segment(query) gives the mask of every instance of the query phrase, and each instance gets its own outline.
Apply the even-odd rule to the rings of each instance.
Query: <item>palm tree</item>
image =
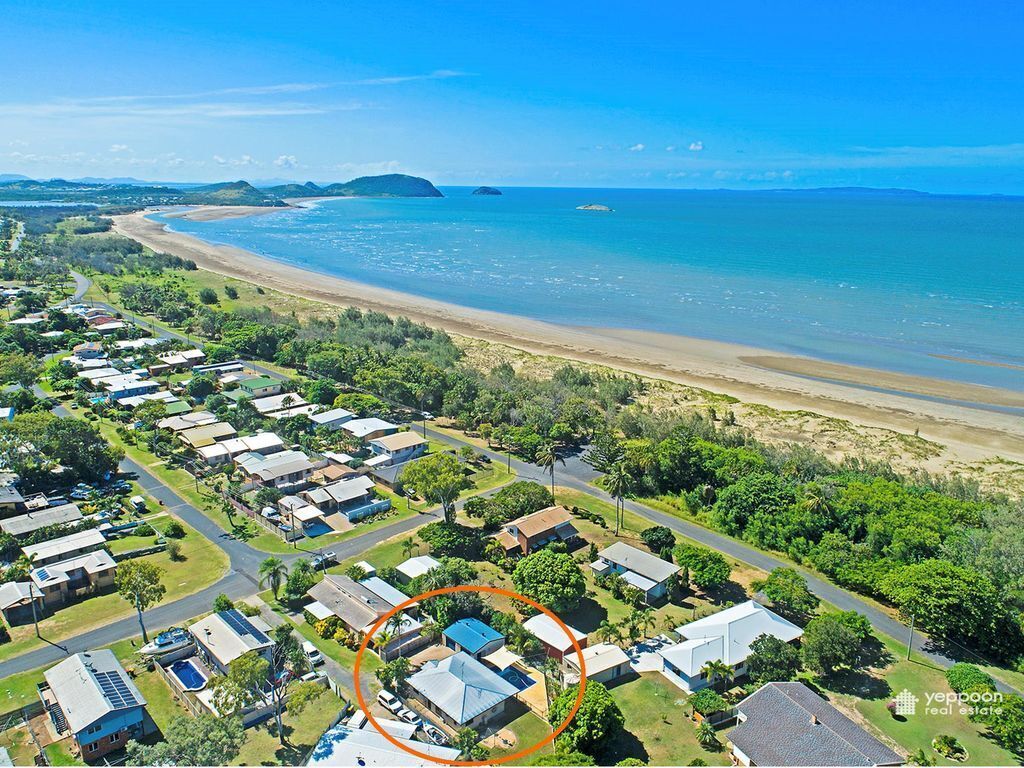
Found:
[[[713,660],[705,663],[701,668],[701,673],[706,675],[710,683],[714,684],[720,681],[726,684],[734,678],[734,671],[731,666],[720,660]]]
[[[288,574],[288,570],[283,560],[274,556],[265,559],[261,564],[258,573],[260,586],[269,586],[272,591],[275,601],[278,599],[278,594],[281,586]]]
[[[394,639],[400,638],[405,619],[404,614],[398,613],[388,619],[383,628],[390,633]],[[401,647],[399,647],[399,658],[402,654]]]
[[[605,486],[609,493],[614,497],[616,502],[615,523],[615,535],[619,534],[620,520],[624,513],[624,498],[632,484],[632,478],[624,463],[620,461],[613,465],[605,477]]]
[[[646,608],[634,610],[631,619],[642,629],[645,636],[647,635],[651,628],[655,626],[656,622],[653,609],[649,607]]]
[[[410,536],[401,541],[401,545],[404,557],[406,558],[410,558],[413,552],[418,552],[418,546],[414,538]]]
[[[543,444],[538,450],[536,457],[536,463],[550,474],[552,499],[554,499],[555,493],[555,470],[556,464],[560,463],[564,466],[566,461],[561,456],[557,444],[550,441]]]
[[[616,644],[622,643],[623,635],[622,628],[617,624],[603,619],[596,631],[598,638],[605,642]]]
[[[696,728],[696,738],[699,744],[705,749],[712,752],[721,746],[714,728],[707,720],[703,720]]]
[[[394,638],[394,634],[385,627],[379,630],[373,637],[372,641],[375,649],[379,655],[382,655],[382,651],[391,643]]]

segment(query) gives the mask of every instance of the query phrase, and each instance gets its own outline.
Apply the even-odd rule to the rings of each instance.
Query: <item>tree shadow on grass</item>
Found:
[[[645,764],[649,762],[650,756],[646,748],[639,738],[624,728],[620,728],[618,732],[606,738],[600,750],[600,754],[595,756],[599,765],[614,765],[627,758],[637,758]]]
[[[561,615],[563,621],[582,632],[589,634],[596,631],[602,621],[607,619],[608,615],[607,609],[591,597],[584,597],[577,608],[572,611]]]
[[[747,601],[749,597],[743,587],[737,583],[732,581],[727,581],[720,585],[705,590],[704,593],[711,601],[717,605],[723,605],[727,603],[731,603],[735,604]]]

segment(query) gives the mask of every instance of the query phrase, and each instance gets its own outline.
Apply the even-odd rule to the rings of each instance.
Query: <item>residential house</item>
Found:
[[[252,452],[243,453],[236,457],[235,463],[250,482],[256,485],[274,487],[282,490],[298,488],[305,485],[315,468],[305,453],[297,450],[283,450],[267,456]]]
[[[84,518],[77,504],[69,503],[1,520],[0,521],[0,530],[16,538],[27,536],[46,526],[76,523]]]
[[[105,379],[126,375],[119,369],[108,365],[104,367],[81,370],[77,373],[78,377],[84,379],[92,389],[98,390],[101,386],[101,382]]]
[[[192,369],[195,374],[208,373],[215,376],[221,376],[225,374],[241,372],[244,368],[244,363],[240,360],[232,360],[219,363],[196,365]]]
[[[16,409],[11,406],[8,406],[0,408],[0,421],[12,422],[16,414]]]
[[[407,600],[407,596],[377,577],[370,577],[357,582],[345,575],[325,574],[324,578],[306,593],[314,602],[307,604],[304,609],[317,619],[335,616],[351,631],[361,636],[369,632],[382,617]],[[415,606],[401,613],[400,625],[382,627],[393,636],[386,646],[375,649],[384,660],[412,653],[431,641],[421,635],[422,625],[415,617],[416,610]]]
[[[589,565],[597,576],[618,574],[624,581],[642,592],[646,603],[651,604],[665,597],[668,592],[668,582],[681,568],[654,555],[621,542],[616,542],[598,553],[598,559]]]
[[[552,542],[558,541],[571,542],[579,537],[579,533],[573,525],[571,512],[563,506],[551,506],[518,519],[504,525],[502,530],[495,537],[503,546],[507,555],[518,554],[526,555]]]
[[[427,450],[428,440],[412,431],[406,431],[383,436],[369,440],[368,445],[374,456],[366,460],[366,464],[370,466],[397,465],[421,456]]]
[[[461,754],[458,748],[435,745],[429,742],[413,740],[407,729],[400,728],[405,724],[398,721],[376,718],[381,727],[407,749],[398,746],[372,727],[357,728],[350,724],[337,724],[322,735],[310,754],[306,765],[310,768],[335,768],[339,766],[358,766],[362,768],[414,768],[457,761]],[[429,759],[419,757],[406,750],[414,750],[427,755]],[[362,715],[360,710],[353,718]]]
[[[270,662],[274,641],[269,637],[270,627],[258,616],[246,617],[235,608],[214,613],[196,622],[189,627],[189,631],[195,640],[199,654],[204,660],[223,674],[227,674],[231,663],[244,654],[254,652]]]
[[[213,422],[183,430],[177,433],[176,437],[188,447],[194,450],[227,439],[235,437],[237,433],[236,429],[228,422]]]
[[[560,661],[568,654],[575,655],[575,650],[566,632],[550,617],[543,613],[539,613],[523,622],[523,627],[539,640],[547,656]],[[570,626],[569,631],[580,647],[585,649],[587,647],[588,639],[586,634]]]
[[[262,398],[269,395],[276,395],[281,392],[282,385],[280,381],[267,376],[253,376],[243,378],[238,381],[239,390],[243,393],[243,396],[253,399],[258,398]]]
[[[349,420],[341,424],[340,428],[361,441],[368,441],[380,437],[398,432],[399,426],[378,418],[362,418]]]
[[[235,457],[247,452],[254,452],[266,456],[282,451],[284,447],[284,442],[277,434],[270,432],[262,432],[254,435],[229,439],[199,448],[196,452],[207,465],[215,466],[231,462]]]
[[[178,433],[191,428],[208,424],[216,423],[218,420],[217,416],[208,411],[203,410],[166,417],[157,422],[157,427],[161,429],[166,429],[172,432]]]
[[[518,688],[479,661],[464,652],[460,652],[441,660],[426,661],[418,671],[407,678],[407,685],[429,710],[439,715],[448,726],[455,728],[471,727],[478,730],[488,722],[504,714],[508,701],[518,693]]]
[[[73,356],[83,360],[105,358],[106,356],[102,343],[97,341],[79,343],[72,348]]]
[[[23,508],[25,502],[24,498],[18,489],[11,481],[0,486],[0,517],[6,517],[15,514]]]
[[[334,431],[340,429],[341,425],[355,418],[356,414],[343,408],[334,408],[310,415],[310,418],[315,428],[323,427],[329,430]]]
[[[459,652],[463,652],[476,659],[489,655],[505,644],[505,638],[503,634],[478,619],[470,617],[457,621],[445,629],[442,634],[443,642],[445,646]]]
[[[11,581],[0,585],[0,614],[9,626],[25,624],[33,621],[33,610],[32,603],[35,603],[35,615],[42,616],[45,609],[42,596],[36,588],[29,582],[15,582]]]
[[[729,747],[735,764],[746,766],[840,766],[851,768],[858,766],[896,766],[904,764],[903,758],[802,683],[798,682],[773,682],[765,685],[737,704],[737,725],[728,733]]]
[[[253,407],[260,413],[264,415],[269,415],[279,411],[299,406],[308,405],[307,401],[297,393],[290,392],[281,394],[274,394],[252,400]]]
[[[103,379],[98,382],[109,399],[113,400],[147,394],[154,392],[160,388],[160,384],[155,381],[141,379],[135,372],[118,376],[114,376]]]
[[[307,417],[316,411],[317,405],[306,403],[288,407],[265,414],[267,417],[279,420],[291,418],[302,415]]]
[[[325,514],[341,513],[352,523],[373,514],[391,509],[390,499],[375,499],[375,485],[369,477],[362,475],[353,475],[326,485],[317,487],[301,492],[300,496]]]
[[[608,643],[601,643],[596,645],[585,648],[582,652],[587,682],[598,682],[606,684],[614,681],[632,671],[629,657],[619,646]],[[565,655],[564,660],[566,671],[563,680],[566,686],[577,684],[581,678],[580,664],[578,654],[573,652]]]
[[[745,674],[751,643],[761,635],[771,635],[789,643],[802,636],[802,629],[754,601],[750,600],[677,628],[676,632],[684,639],[680,643],[658,649],[664,661],[663,673],[683,689],[692,692],[708,686],[710,682],[703,670],[708,662],[723,662],[732,668],[735,678]]]
[[[41,595],[44,606],[49,609],[55,609],[79,598],[99,593],[113,588],[117,568],[117,564],[106,550],[100,549],[36,567],[29,572],[29,577],[33,585],[33,595]]]
[[[97,529],[89,529],[44,542],[23,546],[22,551],[33,565],[38,567],[102,549],[106,543],[104,535]]]
[[[439,561],[428,555],[423,555],[409,558],[398,565],[395,569],[400,580],[404,583],[408,583],[419,576],[421,576],[442,565]]]
[[[39,686],[39,695],[58,734],[69,734],[80,756],[87,761],[94,761],[112,752],[122,749],[129,740],[140,738],[156,729],[145,710],[147,702],[111,651],[106,648],[73,655],[45,671],[43,675],[45,682]]]

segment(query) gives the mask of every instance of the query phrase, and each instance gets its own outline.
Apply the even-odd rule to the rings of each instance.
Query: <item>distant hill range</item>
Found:
[[[8,200],[92,203],[99,205],[139,206],[162,205],[202,205],[285,206],[284,198],[333,197],[443,197],[442,193],[430,182],[421,178],[399,174],[362,177],[346,182],[319,186],[311,182],[304,184],[286,184],[259,189],[244,180],[206,185],[176,187],[132,182],[54,179],[46,181],[23,179],[0,181],[0,202]]]

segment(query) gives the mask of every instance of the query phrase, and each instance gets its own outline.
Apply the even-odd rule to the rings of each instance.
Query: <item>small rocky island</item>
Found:
[[[487,186],[482,186],[475,189],[472,193],[472,195],[499,196],[503,194],[501,191],[495,188]]]
[[[611,212],[614,210],[608,206],[601,204],[588,204],[584,205],[576,206],[576,210],[591,211]]]

